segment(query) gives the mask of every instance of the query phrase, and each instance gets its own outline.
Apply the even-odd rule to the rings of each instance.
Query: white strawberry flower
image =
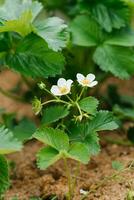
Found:
[[[85,86],[88,87],[93,87],[98,84],[98,82],[93,80],[95,80],[95,75],[90,73],[91,74],[89,74],[85,77],[83,74],[77,73],[77,80],[79,83],[81,85],[85,87]]]
[[[71,86],[73,82],[71,79],[67,80],[63,79],[65,78],[60,78],[57,83],[57,85],[53,85],[51,88],[51,93],[55,95],[56,96],[60,96],[64,95],[69,94],[71,90]]]

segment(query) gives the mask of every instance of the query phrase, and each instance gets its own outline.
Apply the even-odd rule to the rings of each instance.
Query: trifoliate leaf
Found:
[[[31,11],[29,11],[22,13],[22,14],[18,19],[14,20],[5,21],[1,27],[0,25],[0,32],[16,32],[23,36],[25,36],[32,32],[33,28],[31,22],[32,18],[32,14]]]
[[[44,39],[48,44],[49,48],[53,49],[55,51],[61,50],[62,48],[66,47],[67,42],[69,37],[69,34],[66,29],[67,29],[67,25],[65,24],[63,20],[57,17],[52,17],[42,21],[36,21],[38,22],[34,23],[35,29],[35,33]]]
[[[8,189],[9,185],[9,178],[8,165],[7,161],[4,156],[0,155],[0,196],[2,194]]]
[[[29,119],[25,118],[18,124],[18,125],[14,127],[13,132],[14,137],[18,139],[18,140],[23,142],[28,140],[32,138],[32,136],[34,133],[36,129],[36,126],[34,122]]]
[[[49,76],[54,76],[61,73],[64,67],[65,62],[64,58],[61,53],[55,52],[49,49],[47,45],[43,39],[33,34],[28,35],[28,36],[21,40],[14,51],[7,55],[7,59],[6,62],[9,67],[19,72],[24,75],[28,76],[37,77],[43,77],[45,78]]]
[[[99,103],[97,99],[93,97],[89,96],[91,97],[87,97],[81,100],[79,103],[81,109],[89,114],[94,115],[95,115],[96,111],[97,111],[97,107]]]
[[[108,111],[99,111],[94,118],[90,121],[89,120],[88,127],[91,132],[93,131],[97,132],[95,131],[109,130],[113,130],[118,128],[118,126],[114,119],[113,113]]]
[[[45,169],[56,162],[56,161],[60,159],[60,155],[58,151],[55,149],[51,147],[44,147],[46,148],[42,148],[37,154],[37,164],[40,169]]]
[[[14,137],[12,132],[3,126],[0,126],[0,154],[6,154],[21,150],[22,146],[21,142],[20,142],[15,138]]]
[[[46,144],[54,148],[59,151],[64,150],[68,151],[69,147],[69,139],[67,135],[68,134],[66,134],[62,131],[58,129],[48,128],[39,128],[35,133],[33,136],[34,137],[45,144]]]
[[[88,149],[86,145],[82,143],[73,143],[70,148],[68,152],[70,158],[71,158],[80,162],[85,163],[83,164],[88,164],[88,163],[90,159],[90,155]]]
[[[113,28],[120,29],[121,27],[125,27],[128,22],[129,16],[129,10],[120,0],[120,7],[118,6],[117,8],[115,4],[111,5],[107,6],[107,5],[100,3],[97,4],[93,7],[91,12],[94,17],[99,24],[108,32],[111,32]]]
[[[32,2],[32,0],[12,0],[14,1],[8,0],[4,0],[4,2],[1,6],[0,4],[0,21],[1,19],[6,21],[11,20],[15,20],[19,18],[25,11],[31,11],[32,15],[32,19],[34,20],[37,15],[38,15],[42,8],[42,4],[37,1]]]
[[[82,15],[77,17],[72,21],[70,25],[70,29],[72,33],[72,39],[74,44],[82,46],[86,46],[90,47],[91,46],[95,46],[100,43],[100,42],[102,39],[103,38],[101,29],[94,19],[90,18],[92,17]]]
[[[43,114],[42,123],[44,124],[48,124],[58,121],[58,120],[63,118],[67,116],[69,113],[69,111],[67,107],[61,105],[59,106],[55,106],[47,107],[47,108],[43,110]]]
[[[101,69],[107,72],[111,72],[112,73],[116,76],[123,79],[127,79],[132,75],[134,74],[134,54],[133,50],[129,48],[106,45],[107,44],[100,46],[99,46],[96,50],[93,57],[95,62],[99,65]]]
[[[130,10],[126,4],[121,0],[113,0],[109,1],[103,0],[90,0],[90,2],[88,1],[79,1],[78,3],[77,10],[81,13],[85,13],[89,14],[95,19],[98,24],[108,32],[110,32],[114,29],[120,29],[120,28],[125,26],[128,24],[130,17]]]
[[[95,131],[91,130],[90,129],[89,124],[88,126],[89,122],[83,122],[85,123],[77,124],[72,124],[69,128],[69,135],[71,142],[80,142],[85,144],[88,149],[90,155],[94,155],[98,154],[100,150],[99,139],[98,135]]]

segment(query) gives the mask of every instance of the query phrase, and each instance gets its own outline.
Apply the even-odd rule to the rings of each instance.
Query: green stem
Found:
[[[55,102],[67,104],[67,105],[71,106],[71,104],[63,100],[62,100],[56,96],[51,93],[50,91],[45,88],[44,89],[45,91],[51,95],[56,99]],[[45,105],[45,103],[42,104]],[[53,102],[54,102],[54,101],[53,100]]]
[[[48,100],[50,101],[43,102],[41,105],[43,106],[53,102],[57,102],[57,100]]]
[[[66,96],[73,105],[74,103],[74,102],[67,94]]]
[[[81,117],[81,119],[83,115],[80,107],[78,103],[76,101],[76,105],[79,111]]]
[[[12,99],[16,101],[23,102],[24,102],[24,99],[15,95],[14,95],[11,93],[2,89],[1,87],[0,89],[0,93],[7,97]]]
[[[76,192],[75,191],[76,186],[77,182],[77,178],[79,174],[80,170],[80,162],[78,162],[77,166],[74,177],[74,180],[72,188],[72,193]]]
[[[85,88],[86,87],[83,87],[80,93],[80,94],[77,99],[77,102],[80,100],[84,92]]]
[[[68,200],[72,200],[72,193],[71,180],[71,174],[69,169],[68,166],[66,157],[64,157],[64,164],[66,172],[66,174],[68,181],[68,189],[69,189],[67,197]]]

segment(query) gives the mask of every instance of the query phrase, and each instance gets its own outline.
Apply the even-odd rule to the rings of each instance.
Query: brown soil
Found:
[[[35,155],[39,148],[40,149],[42,145],[36,141],[32,141],[26,144],[22,152],[16,153],[9,156],[10,159],[16,163],[14,170],[13,169],[11,173],[12,181],[12,186],[8,191],[5,196],[5,200],[12,200],[13,196],[18,196],[19,200],[29,200],[30,197],[35,196],[40,197],[44,197],[44,199],[48,199],[52,194],[58,196],[60,200],[64,199],[64,196],[67,191],[67,180],[65,176],[65,172],[62,160],[58,162],[53,166],[48,168],[47,170],[41,171],[36,167],[36,160]],[[125,147],[113,145],[103,143],[103,147],[101,153],[97,156],[92,158],[89,164],[85,166],[81,165],[81,171],[79,176],[77,180],[77,189],[75,195],[74,200],[80,200],[81,196],[79,192],[80,189],[89,190],[94,187],[102,181],[104,177],[109,176],[116,172],[111,168],[111,163],[114,159],[122,162],[122,163],[126,164],[134,159],[134,147]],[[90,194],[87,198],[89,200],[124,200],[126,196],[129,189],[134,190],[134,171],[130,171],[122,174],[120,178],[116,180],[105,181],[103,185],[96,190],[95,192]],[[72,175],[76,167],[76,163],[69,160],[70,165],[72,170]]]
[[[18,118],[20,118],[24,116],[25,115],[29,117],[33,117],[33,113],[31,111],[31,106],[32,105],[28,104],[14,101],[13,99],[9,98],[4,95],[0,93],[0,108],[4,108],[8,113],[13,112],[15,112],[16,113]],[[0,87],[5,90],[9,90],[9,91],[16,86],[16,85],[21,79],[20,75],[7,70],[5,70],[0,73]],[[22,91],[20,92],[26,91],[27,89],[26,85],[23,83],[22,87]]]
[[[12,200],[13,197],[17,196],[19,200],[29,200],[29,198],[34,196],[39,197],[43,197],[43,199],[48,199],[52,195],[57,195],[60,200],[64,199],[64,196],[67,191],[67,180],[65,176],[65,172],[62,160],[58,162],[53,166],[44,171],[37,169],[36,165],[36,161],[35,154],[43,145],[36,141],[31,141],[26,144],[22,152],[12,154],[8,157],[10,160],[15,162],[15,167],[11,171],[11,187],[7,192],[4,199],[7,200]],[[115,173],[111,166],[112,161],[115,160],[122,161],[125,165],[134,159],[134,147],[128,147],[120,146],[113,144],[108,144],[104,142],[102,144],[102,149],[101,153],[97,156],[92,158],[89,164],[85,166],[81,164],[81,171],[79,177],[77,177],[77,187],[75,195],[73,200],[80,200],[81,196],[79,192],[81,188],[88,191],[95,187],[100,184],[104,177],[111,176],[111,174]],[[122,175],[119,179],[106,181],[93,193],[92,193],[86,198],[89,200],[124,200],[129,190],[134,191],[134,171],[130,171],[122,174]],[[31,105],[27,104],[23,104],[10,99],[0,94],[0,107],[4,107],[8,112],[17,112],[17,115],[19,118],[26,115],[33,118],[33,114],[31,110]],[[17,84],[16,83],[20,80],[20,76],[9,71],[5,71],[0,74],[0,79],[1,87],[9,89]],[[133,95],[134,87],[133,80],[129,81],[120,81],[114,78],[110,78],[105,85],[102,86],[102,91],[105,91],[105,86],[110,83],[118,84],[120,93]],[[70,165],[72,170],[72,175],[75,170],[76,166],[75,162],[69,160]]]

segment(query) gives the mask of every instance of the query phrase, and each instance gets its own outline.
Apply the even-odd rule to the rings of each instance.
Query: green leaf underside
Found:
[[[0,194],[2,194],[8,189],[9,185],[9,178],[8,165],[7,160],[3,157],[5,156],[0,155]]]
[[[89,153],[88,149],[86,145],[82,143],[76,143],[72,144],[68,152],[70,158],[71,158],[83,163],[84,164],[88,164],[90,157],[89,158]]]
[[[67,41],[69,37],[69,35],[66,29],[67,27],[63,20],[57,17],[52,17],[42,21],[38,21],[34,23],[35,29],[36,34],[43,38],[48,44],[49,48],[53,49],[55,51],[61,50],[62,48],[66,47]]]
[[[30,34],[21,41],[14,52],[8,55],[7,58],[6,62],[9,67],[19,72],[24,75],[28,76],[37,77],[42,77],[46,78],[49,76],[54,76],[61,73],[64,67],[65,62],[64,58],[61,53],[55,52],[49,49],[47,44],[46,44],[44,40],[34,34]]]
[[[82,46],[95,46],[99,43],[103,36],[102,37],[102,32],[100,28],[96,22],[90,17],[82,15],[75,18],[70,25],[70,27],[72,34],[72,39],[74,44]]]
[[[23,36],[25,36],[32,32],[33,28],[31,22],[32,18],[32,14],[31,11],[26,11],[28,12],[24,12],[19,18],[20,19],[5,21],[1,27],[0,25],[0,32],[16,32]]]
[[[67,135],[62,131],[58,129],[48,128],[40,128],[35,132],[34,137],[45,144],[46,144],[54,148],[59,151],[61,150],[65,150],[68,151],[69,147],[69,139]]]
[[[108,45],[104,44],[106,45],[99,46],[96,50],[93,57],[94,61],[99,65],[101,69],[107,72],[109,71],[110,72],[114,74],[114,75],[123,79],[127,79],[131,76],[130,75],[134,74],[134,55],[133,50],[128,48],[122,47],[112,46]]]
[[[83,99],[79,102],[79,104],[81,109],[86,112],[92,115],[95,115],[96,111],[97,113],[97,108],[99,103],[97,99],[93,97],[87,97]]]
[[[48,124],[58,121],[58,120],[63,118],[67,116],[69,114],[69,110],[64,106],[60,105],[61,106],[54,106],[48,107],[45,109],[43,111],[42,124]]]
[[[36,130],[36,126],[34,122],[28,119],[24,119],[16,126],[15,127],[13,131],[13,133],[14,137],[23,142],[27,140],[32,138],[32,136]]]
[[[0,129],[0,154],[6,154],[21,150],[22,146],[21,142],[20,142],[15,138],[13,137],[13,133],[9,130],[3,126],[1,126]]]
[[[37,164],[40,169],[45,169],[51,165],[53,164],[60,159],[60,156],[58,151],[51,147],[44,147],[46,148],[42,148],[37,154]]]
[[[22,13],[24,13],[26,11],[31,11],[32,15],[32,19],[34,20],[37,15],[38,15],[42,8],[42,4],[37,1],[32,2],[32,0],[26,0],[28,1],[20,0],[14,0],[13,2],[10,0],[5,0],[3,5],[2,3],[1,7],[0,5],[0,19],[7,21],[10,20],[15,20],[19,18]]]

